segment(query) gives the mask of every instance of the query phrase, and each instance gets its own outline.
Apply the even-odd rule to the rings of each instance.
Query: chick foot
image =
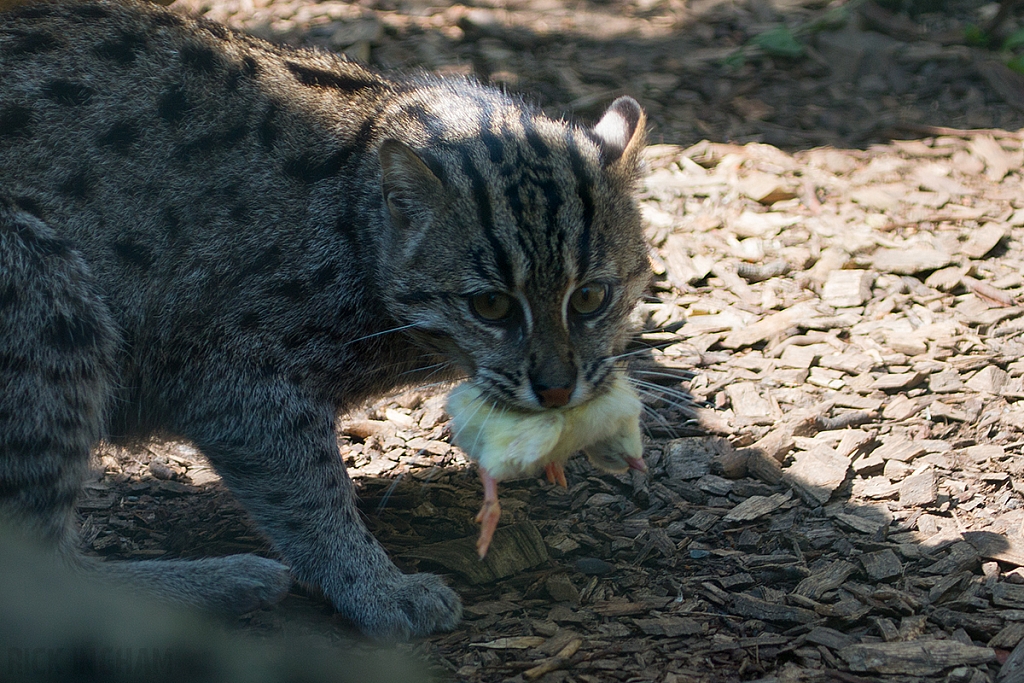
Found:
[[[562,464],[554,463],[548,463],[545,467],[545,471],[547,479],[551,484],[558,484],[563,488],[567,488],[567,482]]]
[[[479,557],[481,561],[486,555],[499,521],[501,510],[497,492],[497,481],[484,470],[480,469],[480,476],[484,490],[484,501],[475,521],[481,524],[481,531],[476,545]]]

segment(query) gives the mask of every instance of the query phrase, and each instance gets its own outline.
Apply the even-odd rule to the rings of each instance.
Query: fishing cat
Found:
[[[465,79],[385,76],[329,53],[281,47],[152,5],[101,1],[31,5],[0,16],[0,513],[48,540],[72,561],[173,600],[239,612],[278,600],[294,578],[320,587],[335,607],[371,637],[397,639],[454,627],[462,614],[458,596],[435,575],[401,573],[360,521],[333,428],[338,414],[359,401],[437,373],[464,374],[494,401],[530,411],[579,404],[601,393],[627,338],[627,319],[648,279],[648,260],[632,192],[645,133],[645,114],[628,96],[616,100],[593,127],[552,120],[516,99]],[[187,439],[201,449],[286,563],[249,555],[193,560],[94,563],[75,551],[74,504],[91,447],[100,439],[123,443],[156,435]]]

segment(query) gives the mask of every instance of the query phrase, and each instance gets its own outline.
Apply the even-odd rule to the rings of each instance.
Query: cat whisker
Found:
[[[461,380],[458,376],[446,375],[450,366],[443,365],[437,366],[427,366],[434,369],[425,374],[415,382],[414,387],[420,389],[426,389],[441,386],[452,385],[457,383]],[[421,370],[404,372],[397,376],[412,374],[414,372],[421,372]],[[434,381],[426,381],[439,375],[443,378]]]
[[[486,424],[494,414],[495,409],[493,405],[491,405],[486,416],[483,421],[472,446],[467,452],[470,453],[476,452],[480,439],[485,432]],[[501,405],[501,412],[497,415],[500,419],[508,409]]]
[[[675,399],[669,403],[673,406],[685,410],[692,410],[695,404],[693,397],[688,393],[683,391],[671,389],[662,385],[645,382],[636,378],[630,378],[630,382],[634,385],[638,392],[653,398],[664,399],[668,398]]]
[[[401,471],[392,481],[384,495],[382,497],[376,509],[376,513],[378,516],[382,513],[394,492],[399,484],[405,476],[405,471]]]
[[[428,390],[445,387],[449,388],[453,385],[453,381],[447,380],[439,380],[441,381],[434,382],[424,383],[416,385],[416,388],[422,390]]]
[[[439,465],[434,465],[422,479],[422,484],[421,488],[426,487],[430,482],[443,468]],[[425,449],[422,449],[416,454],[419,455],[425,452]]]
[[[637,393],[642,397],[650,398],[659,401],[664,400],[664,395],[660,392],[656,392],[649,390],[637,385],[635,380],[630,379]]]
[[[670,394],[667,396],[663,391],[653,391],[633,384],[634,387],[640,395],[657,400],[667,400],[670,408],[674,408],[686,413],[692,414],[694,407],[693,398],[688,395],[684,395],[674,396]],[[668,400],[671,398],[675,400]]]
[[[670,372],[665,372],[657,370],[651,370],[644,368],[630,368],[631,375],[639,375],[655,377],[661,377],[680,382],[691,381],[697,375],[693,372],[688,370],[679,370],[677,374]]]
[[[645,346],[640,348],[627,351],[621,353],[608,356],[607,359],[613,361],[620,360],[632,356],[643,354],[656,347]]]
[[[354,339],[346,342],[345,345],[349,345],[373,338],[412,328],[420,326],[419,323],[411,323],[409,324],[400,326],[377,332]]]
[[[459,437],[467,426],[472,422],[478,412],[486,405],[481,400],[471,414],[466,420],[463,427],[453,433],[452,437],[452,441],[457,441]],[[488,404],[488,410],[493,411],[494,407]],[[487,416],[490,417],[490,411]]]
[[[643,405],[643,414],[651,418],[662,426],[671,438],[677,438],[678,434],[675,429],[667,419],[650,406]],[[651,431],[645,424],[644,426],[647,431],[649,436],[652,436]]]
[[[432,371],[427,376],[435,374],[445,368],[451,367],[451,363],[445,362],[409,369],[398,374],[402,376],[419,372],[423,372],[428,370]]]

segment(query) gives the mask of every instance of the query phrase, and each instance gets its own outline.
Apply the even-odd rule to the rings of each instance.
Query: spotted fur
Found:
[[[401,575],[358,518],[332,427],[337,415],[356,402],[425,377],[467,375],[493,400],[536,411],[549,400],[576,405],[601,392],[626,335],[626,320],[647,280],[648,265],[632,191],[645,120],[635,101],[620,97],[594,128],[550,119],[513,98],[467,80],[385,76],[328,53],[283,48],[148,4],[90,2],[32,5],[0,17],[0,513],[26,521],[63,548],[74,544],[67,525],[88,449],[100,438],[121,442],[162,434],[192,441],[206,454],[299,580],[319,586],[340,610],[373,637],[400,638],[455,626],[461,613],[457,596],[433,575]],[[205,562],[148,562],[103,566],[163,596],[236,610],[277,599],[287,587],[285,566],[245,557]],[[511,303],[510,314],[495,322],[474,311],[473,297],[490,294]],[[599,310],[577,315],[572,293],[587,286],[606,295]]]

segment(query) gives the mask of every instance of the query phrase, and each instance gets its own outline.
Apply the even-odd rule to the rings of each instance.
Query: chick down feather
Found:
[[[581,449],[598,469],[610,472],[622,472],[629,468],[644,470],[639,420],[642,405],[632,386],[623,374],[617,373],[611,378],[609,390],[579,406],[530,412],[498,406],[486,399],[477,387],[467,383],[457,387],[450,393],[447,408],[452,418],[452,440],[479,464],[484,493],[484,502],[476,520],[482,525],[476,548],[481,559],[486,555],[499,521],[501,510],[497,493],[497,482],[537,473],[543,468],[552,482],[566,485],[562,464]]]
[[[642,447],[639,420],[642,405],[633,388],[624,375],[616,372],[607,391],[583,404],[569,408],[530,412],[498,406],[487,400],[476,386],[466,383],[457,387],[449,394],[447,409],[452,418],[453,441],[498,482],[535,474],[549,464],[561,465],[582,449],[596,468],[609,472],[622,472],[631,467],[642,469]]]

